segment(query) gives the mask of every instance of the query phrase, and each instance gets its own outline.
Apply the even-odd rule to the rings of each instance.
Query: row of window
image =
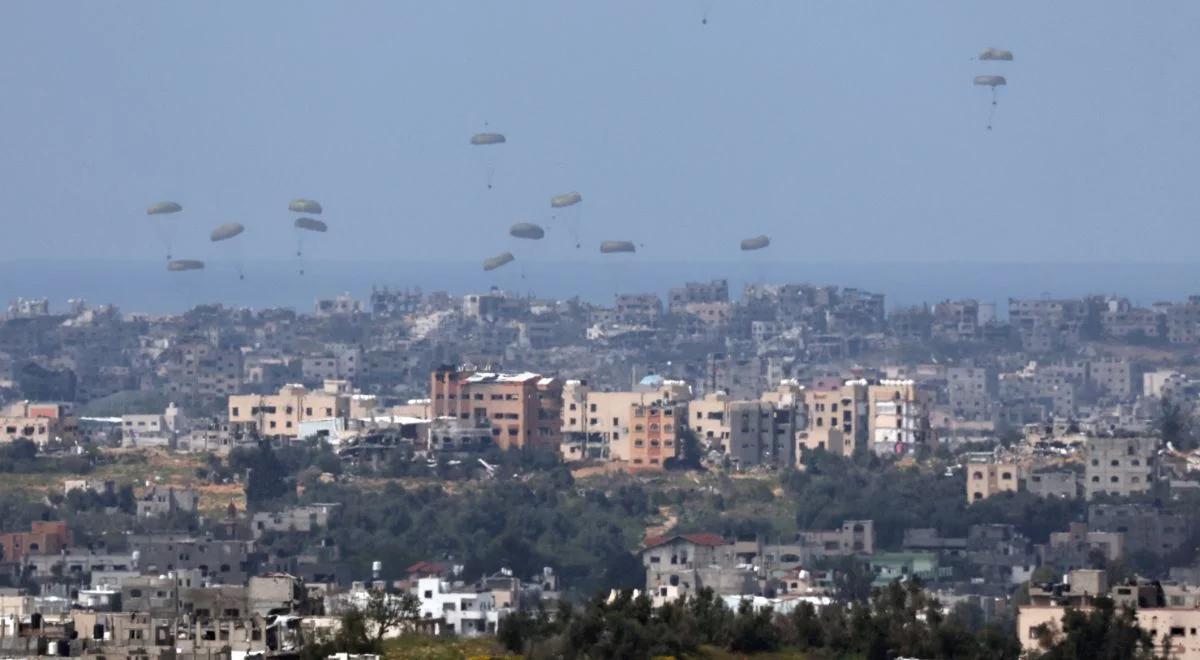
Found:
[[[666,447],[673,447],[674,445],[673,440],[664,440],[661,444]],[[633,444],[636,447],[644,447],[645,445],[644,441],[640,440],[635,440]],[[648,444],[652,447],[659,447],[661,443],[657,440],[651,440]]]
[[[1116,474],[1110,477],[1110,483],[1120,483],[1120,478]],[[1141,483],[1141,479],[1137,475],[1130,478],[1130,483]],[[1091,482],[1095,483],[1099,483],[1101,480],[1099,476],[1091,476]],[[1147,476],[1145,481],[1149,482],[1153,479],[1151,476]]]

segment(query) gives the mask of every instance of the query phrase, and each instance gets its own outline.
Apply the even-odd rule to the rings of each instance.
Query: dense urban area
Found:
[[[147,315],[81,301],[14,300],[0,324],[0,651],[13,657],[228,658],[382,654],[391,657],[740,657],[769,652],[812,658],[1200,657],[1200,426],[1200,297],[1139,306],[1120,295],[1011,300],[1004,306],[968,299],[890,310],[882,294],[834,286],[752,283],[739,292],[717,279],[654,293],[618,294],[610,305],[512,295],[498,289],[465,295],[384,288],[317,301],[310,312],[201,305],[181,314]]]

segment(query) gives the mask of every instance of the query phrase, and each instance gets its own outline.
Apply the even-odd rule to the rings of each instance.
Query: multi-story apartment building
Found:
[[[727,302],[693,302],[685,305],[680,313],[695,321],[697,330],[703,332],[714,332],[727,328],[732,321],[734,309],[731,303]]]
[[[705,393],[724,392],[733,399],[746,400],[756,399],[761,393],[765,380],[763,376],[763,360],[756,356],[738,357],[723,353],[708,354],[703,373],[697,375],[702,383],[701,390]]]
[[[804,390],[803,397],[807,427],[798,433],[798,446],[812,450],[820,449],[839,455],[850,456],[860,449],[866,449],[869,437],[867,385],[865,381],[847,381],[843,384],[831,386],[817,386]]]
[[[1173,344],[1194,344],[1200,341],[1200,296],[1189,296],[1185,303],[1173,304],[1166,308],[1166,329],[1168,341]]]
[[[343,316],[353,316],[365,313],[365,305],[362,301],[354,299],[349,293],[342,293],[331,299],[318,299],[314,306],[314,315],[319,318],[327,318]]]
[[[656,326],[660,320],[663,312],[662,302],[657,294],[620,294],[616,296],[615,306],[618,324],[629,325]]]
[[[796,464],[796,432],[804,427],[803,390],[796,381],[783,381],[777,389],[765,392],[756,400],[733,400],[723,392],[710,394],[689,404],[689,424],[704,449],[722,453],[740,468],[761,465],[784,467]]]
[[[936,338],[956,342],[973,341],[981,338],[980,305],[977,300],[969,300],[951,301],[947,300],[933,305],[932,312],[931,335]]]
[[[0,550],[5,561],[12,562],[19,562],[26,557],[33,555],[57,555],[73,544],[73,537],[66,523],[61,521],[33,521],[29,532],[15,532],[0,534]]]
[[[1106,300],[1099,315],[1101,331],[1104,336],[1116,339],[1128,339],[1138,336],[1144,339],[1153,339],[1165,336],[1166,324],[1166,316],[1154,310],[1134,307],[1128,299],[1120,298]]]
[[[653,381],[632,391],[602,392],[592,390],[585,381],[571,380],[563,385],[562,430],[564,438],[562,452],[566,460],[577,460],[585,458],[614,458],[612,448],[627,438],[633,426],[630,413],[634,404],[648,405],[657,401],[683,403],[691,400],[691,389],[686,382],[678,380]]]
[[[669,313],[676,314],[682,313],[686,305],[693,303],[729,303],[729,289],[727,280],[720,279],[705,283],[688,282],[682,287],[669,289],[668,298]]]
[[[0,443],[6,443],[21,439],[28,440],[41,445],[57,440],[70,441],[78,436],[78,420],[71,414],[69,405],[57,403],[35,403],[27,401],[16,401],[0,410]]]
[[[493,321],[514,319],[525,315],[528,309],[528,301],[499,291],[494,290],[488,294],[468,294],[463,297],[462,310],[464,318],[475,321]]]
[[[558,448],[562,439],[563,384],[560,380],[531,373],[510,374],[486,372],[441,366],[431,374],[431,392],[432,412],[435,417],[449,416],[471,421],[490,430],[497,446],[503,449],[530,446]]]
[[[218,539],[211,536],[194,536],[186,534],[163,533],[157,534],[132,535],[128,537],[129,548],[138,553],[139,560],[138,567],[144,573],[165,573],[169,571],[199,570],[202,576],[215,584],[241,585],[245,583],[252,568],[252,541]]]
[[[685,534],[647,538],[639,552],[646,574],[646,592],[659,604],[693,596],[703,588],[711,588],[717,593],[750,593],[753,586],[749,573],[732,573],[721,568],[722,553],[727,547],[726,539],[714,534]]]
[[[228,415],[231,431],[236,434],[249,434],[270,439],[294,439],[300,437],[302,422],[337,419],[346,420],[350,416],[351,394],[347,391],[345,381],[330,381],[324,390],[311,390],[299,384],[286,385],[275,395],[231,395],[228,400]]]
[[[1088,316],[1088,307],[1082,299],[1009,299],[1009,324],[1018,334],[1025,349],[1032,352],[1042,353],[1076,344],[1080,337],[1080,331]]]
[[[1127,359],[1113,358],[1099,358],[1088,361],[1087,366],[1087,376],[1089,384],[1100,393],[1109,397],[1122,401],[1131,399],[1133,395],[1133,369],[1131,364]]]
[[[166,381],[166,389],[171,395],[206,397],[225,396],[238,393],[242,384],[243,358],[241,351],[234,348],[219,348],[205,341],[185,341],[169,348],[164,357],[163,371]]]
[[[1018,492],[1021,475],[1020,467],[1015,461],[1001,460],[988,456],[969,458],[966,464],[966,495],[968,503],[979,501],[1003,492]]]
[[[667,461],[677,458],[681,451],[681,434],[686,430],[687,408],[686,403],[676,403],[658,400],[650,403],[632,403],[629,412],[630,425],[629,432],[622,439],[614,441],[611,446],[611,459],[621,463],[624,468],[635,471],[663,469]]]
[[[724,453],[727,449],[730,433],[729,429],[728,414],[729,397],[724,392],[715,392],[689,403],[689,423],[698,440],[705,449]]]
[[[1029,604],[1020,606],[1017,612],[1017,634],[1023,649],[1031,656],[1045,651],[1044,642],[1058,642],[1064,638],[1064,617],[1072,610],[1087,612],[1095,608],[1097,599],[1103,597],[1111,599],[1119,611],[1127,608],[1136,619],[1136,623],[1149,637],[1153,644],[1153,656],[1183,660],[1196,660],[1200,655],[1196,631],[1200,626],[1200,610],[1197,606],[1199,598],[1194,587],[1182,585],[1143,581],[1123,583],[1110,587],[1105,571],[1077,570],[1069,574],[1065,584],[1047,585],[1029,585]]]
[[[956,418],[970,420],[980,420],[989,419],[997,396],[997,381],[994,374],[983,368],[975,367],[948,367],[946,371],[947,391],[950,407]]]
[[[1156,454],[1160,440],[1153,437],[1122,438],[1112,437],[1088,437],[1085,442],[1084,453],[1085,460],[1084,491],[1088,500],[1102,493],[1124,496],[1148,491],[1154,484],[1157,468]]]
[[[724,442],[728,456],[739,468],[763,465],[782,468],[794,465],[796,461],[795,450],[795,436],[798,418],[796,405],[778,404],[766,401],[731,401],[727,407],[727,419],[728,437]]]
[[[919,445],[929,441],[930,431],[929,413],[932,400],[928,392],[919,388],[914,380],[884,380],[867,385],[868,413],[868,434],[872,450],[877,453],[888,454],[892,453],[901,454],[911,452]]]
[[[328,344],[322,353],[303,357],[301,361],[301,370],[304,383],[321,383],[327,380],[356,380],[364,370],[363,352],[361,347],[343,344]]]
[[[1088,508],[1088,525],[1090,529],[1123,534],[1125,552],[1130,553],[1145,553],[1160,555],[1171,553],[1183,547],[1191,535],[1187,516],[1140,504],[1091,504]]]
[[[150,485],[137,499],[136,503],[138,519],[154,518],[173,515],[179,513],[192,514],[196,513],[199,505],[199,494],[191,488],[179,488],[168,486]]]
[[[800,531],[797,535],[797,542],[808,549],[812,557],[859,555],[873,555],[876,547],[873,520],[845,520],[839,528],[831,530],[818,530]]]

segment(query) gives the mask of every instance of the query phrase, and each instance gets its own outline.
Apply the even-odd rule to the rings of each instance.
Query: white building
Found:
[[[498,630],[499,620],[513,611],[514,603],[497,603],[496,591],[474,591],[463,585],[455,585],[435,577],[419,579],[417,587],[417,594],[421,602],[420,613],[421,618],[434,621],[434,634],[455,634],[466,637],[494,634]]]

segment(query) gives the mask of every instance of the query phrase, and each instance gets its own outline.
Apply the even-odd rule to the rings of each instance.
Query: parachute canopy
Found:
[[[514,256],[509,252],[504,252],[493,257],[486,259],[483,263],[483,269],[487,271],[495,270],[515,260]]]
[[[1013,61],[1013,53],[1008,50],[993,48],[988,47],[983,50],[978,57],[979,60],[988,61]]]
[[[604,254],[621,253],[632,253],[636,252],[635,244],[631,241],[605,241],[601,243],[600,252]]]
[[[150,215],[177,213],[182,211],[182,206],[175,202],[166,201],[153,204],[147,208],[147,214]]]
[[[321,220],[305,217],[299,217],[294,222],[294,228],[317,232],[327,232],[327,224]]]
[[[470,144],[480,146],[502,144],[506,142],[506,138],[503,134],[497,133],[480,133],[472,136],[470,140]]]
[[[536,224],[523,222],[512,225],[509,231],[510,235],[517,238],[536,240],[542,239],[545,234],[544,228]]]
[[[168,271],[175,272],[179,272],[196,270],[200,270],[204,269],[205,265],[203,261],[187,259],[181,259],[179,260],[173,260],[168,262],[167,267]]]
[[[323,209],[319,203],[313,200],[301,199],[294,199],[289,204],[289,210],[293,212],[309,214],[321,214]]]
[[[745,239],[741,241],[740,246],[741,250],[746,251],[758,250],[768,247],[770,244],[770,240],[768,236],[764,235],[760,235],[755,237]]]
[[[244,232],[244,226],[239,223],[226,223],[215,228],[210,235],[210,240],[214,242],[230,239]]]
[[[572,206],[581,202],[582,198],[581,194],[573,191],[565,194],[557,195],[551,198],[551,208],[562,208]]]
[[[988,86],[993,88],[1006,85],[1007,81],[1003,76],[997,75],[979,75],[974,78],[974,85],[981,86]]]

